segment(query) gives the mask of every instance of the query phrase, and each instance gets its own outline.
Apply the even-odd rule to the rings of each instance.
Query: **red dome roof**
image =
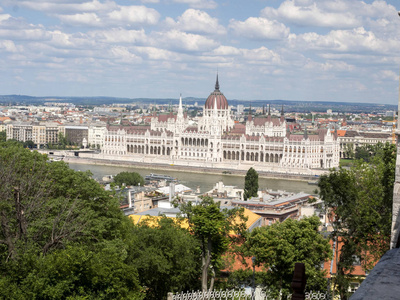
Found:
[[[219,88],[218,75],[217,76],[214,93],[213,91],[207,99],[205,103],[205,109],[213,109],[215,105],[215,100],[217,104],[217,109],[228,109],[228,103],[226,97],[220,92]]]

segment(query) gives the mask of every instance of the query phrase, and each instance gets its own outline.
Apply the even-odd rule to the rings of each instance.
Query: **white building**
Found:
[[[287,126],[282,109],[280,118],[273,118],[269,111],[267,116],[253,118],[250,114],[245,124],[237,124],[233,121],[227,99],[219,90],[218,75],[214,89],[205,102],[203,114],[197,125],[191,126],[187,117],[183,110],[181,98],[177,114],[153,115],[150,126],[108,126],[104,135],[104,145],[102,149],[102,154],[105,159],[114,159],[204,167],[216,167],[234,169],[244,169],[254,166],[259,170],[269,170],[283,172],[303,172],[310,169],[325,169],[339,166],[339,144],[336,137],[330,130],[321,130],[316,134],[294,135],[287,131]]]

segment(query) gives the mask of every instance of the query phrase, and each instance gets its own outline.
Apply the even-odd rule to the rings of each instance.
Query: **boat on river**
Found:
[[[163,180],[171,182],[176,182],[177,180],[177,179],[171,176],[167,175],[157,174],[152,173],[150,174],[145,176],[145,180],[152,181],[161,181]]]

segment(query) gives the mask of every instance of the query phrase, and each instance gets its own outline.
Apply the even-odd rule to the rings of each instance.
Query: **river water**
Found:
[[[130,167],[112,166],[107,166],[84,164],[69,163],[69,167],[77,171],[91,171],[93,175],[93,178],[101,180],[104,175],[115,175],[121,172],[127,171],[130,172],[136,172],[143,176],[147,175],[151,173],[162,174],[168,175],[178,179],[180,183],[195,190],[198,185],[202,194],[212,189],[218,181],[222,180],[225,186],[233,185],[243,189],[244,183],[244,176],[237,176],[221,174],[220,175],[204,173],[196,173],[176,171]],[[304,192],[313,194],[317,186],[311,185],[304,181],[300,181],[280,179],[259,178],[259,188],[262,189],[283,190],[291,192]]]

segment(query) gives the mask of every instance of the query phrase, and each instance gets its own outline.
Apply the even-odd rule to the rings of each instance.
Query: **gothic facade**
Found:
[[[217,75],[215,89],[208,97],[204,106],[203,115],[195,126],[189,124],[189,120],[183,110],[181,97],[177,114],[153,115],[150,126],[108,126],[105,132],[102,152],[105,157],[119,156],[146,161],[150,158],[155,162],[169,164],[183,164],[197,166],[215,166],[219,164],[228,168],[236,168],[240,165],[254,165],[259,169],[272,169],[276,171],[286,171],[292,168],[299,169],[326,169],[339,166],[339,145],[336,135],[329,130],[321,130],[313,135],[305,133],[301,135],[290,134],[287,130],[287,125],[282,111],[280,118],[273,118],[269,111],[267,116],[253,118],[250,114],[245,124],[235,123],[231,116],[231,112],[226,98],[220,91]]]

